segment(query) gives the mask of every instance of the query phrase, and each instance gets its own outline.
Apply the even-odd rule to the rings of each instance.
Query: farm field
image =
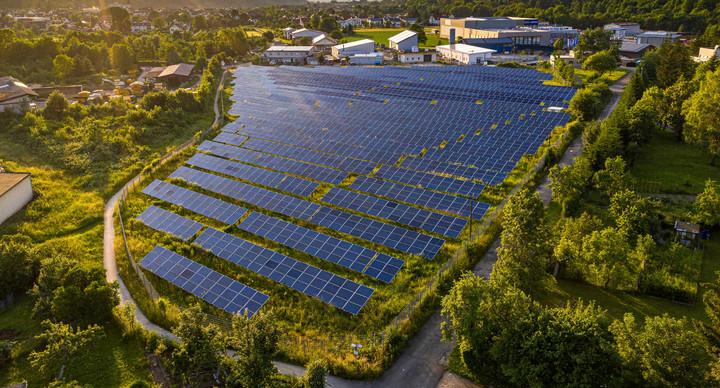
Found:
[[[304,337],[348,335],[369,336],[381,332],[469,236],[470,215],[477,222],[507,194],[499,194],[520,169],[522,177],[530,166],[523,161],[526,154],[534,154],[568,121],[568,114],[544,112],[541,104],[563,104],[575,94],[572,88],[542,86],[533,70],[489,68],[445,68],[428,70],[413,68],[287,68],[249,67],[235,71],[237,93],[229,113],[238,118],[214,138],[203,143],[174,162],[162,167],[126,200],[122,210],[131,254],[144,270],[158,293],[175,305],[183,307],[202,300],[205,312],[225,318],[239,306],[254,310],[273,309],[285,333]],[[212,270],[268,297],[216,297],[197,284]],[[166,254],[158,245],[192,261],[192,271],[180,277],[181,269],[154,264]],[[142,307],[154,308],[152,303],[142,303],[142,286],[132,284],[134,275],[126,268],[123,276]],[[305,94],[304,87],[327,79],[324,90]],[[469,82],[478,84],[471,96],[456,88]],[[437,132],[439,121],[452,118],[454,123]],[[336,247],[325,253],[312,240]],[[525,133],[521,140],[504,137],[511,133]],[[117,251],[122,266],[122,242]],[[423,102],[429,106],[423,111],[416,110]],[[461,153],[468,148],[481,153]],[[293,101],[292,106],[277,101]]]

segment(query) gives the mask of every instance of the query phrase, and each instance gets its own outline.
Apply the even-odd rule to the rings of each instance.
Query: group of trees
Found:
[[[626,314],[622,319],[614,320],[600,307],[580,301],[569,303],[563,307],[546,307],[533,300],[524,292],[492,277],[487,282],[471,274],[466,274],[458,280],[442,302],[442,313],[448,320],[443,325],[443,336],[446,341],[457,339],[457,356],[466,371],[473,376],[499,381],[517,386],[594,386],[599,384],[611,386],[701,386],[714,383],[709,366],[712,352],[708,350],[707,341],[686,319],[675,319],[666,315],[646,318],[644,324],[638,324],[632,314]]]

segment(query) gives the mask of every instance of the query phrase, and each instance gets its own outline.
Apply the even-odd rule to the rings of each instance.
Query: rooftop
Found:
[[[388,37],[388,41],[395,43],[399,43],[413,37],[418,35],[418,33],[414,31],[408,30],[406,30],[402,32],[389,38]]]
[[[369,39],[363,39],[361,40],[355,41],[335,46],[334,47],[338,49],[344,49],[359,46],[370,43],[375,44],[375,42]]]
[[[265,51],[274,52],[307,52],[313,50],[313,46],[286,46],[274,45],[276,46],[271,46]]]
[[[639,37],[662,37],[679,38],[681,35],[677,33],[673,32],[661,31],[646,31],[642,33],[637,35]]]
[[[173,65],[165,67],[163,71],[158,75],[158,78],[174,75],[187,77],[191,74],[193,69],[194,69],[194,65],[181,63],[179,64]]]
[[[326,40],[336,45],[337,44],[337,40],[327,35],[323,34],[324,35],[320,35],[314,38],[312,42],[313,44],[314,45],[324,40]]]
[[[629,42],[623,41],[619,49],[620,52],[630,52],[637,53],[649,47],[651,46],[648,44],[644,44],[632,42]]]
[[[14,78],[7,76],[3,77],[0,77],[0,101],[8,100],[26,95],[38,96],[38,94],[28,87],[28,86]]]
[[[10,173],[4,172],[6,173],[0,173],[0,197],[6,193],[18,184],[31,175],[32,174],[26,173]]]
[[[700,225],[698,224],[682,222],[680,221],[676,221],[675,224],[675,229],[679,231],[689,232],[694,233],[700,233]]]
[[[453,44],[449,45],[437,46],[437,49],[447,49],[452,50],[466,54],[476,54],[493,53],[497,52],[496,50],[479,47],[466,44]]]

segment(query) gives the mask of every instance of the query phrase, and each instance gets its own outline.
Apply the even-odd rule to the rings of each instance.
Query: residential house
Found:
[[[20,113],[39,95],[36,92],[23,83],[9,76],[0,77],[0,112],[9,111]]]

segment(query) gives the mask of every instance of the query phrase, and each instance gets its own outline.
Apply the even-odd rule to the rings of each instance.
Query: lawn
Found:
[[[370,39],[376,42],[376,44],[388,46],[388,38],[389,38],[407,29],[404,28],[368,28],[366,29],[358,29],[354,30],[354,34],[345,36],[343,39],[345,39],[349,42],[365,39]],[[429,28],[424,31],[426,31],[427,40],[424,44],[420,44],[420,47],[435,47],[435,46],[448,43],[447,39],[440,39],[438,35],[431,33]]]
[[[137,340],[123,340],[120,327],[113,323],[108,323],[104,327],[106,337],[91,344],[68,363],[65,372],[65,380],[70,381],[75,380],[84,385],[111,387],[125,387],[138,380],[152,384],[148,363],[143,349]],[[0,337],[19,343],[14,350],[14,360],[6,367],[0,368],[0,386],[15,384],[27,379],[29,386],[47,386],[49,381],[42,378],[30,364],[28,358],[29,353],[40,345],[33,337],[41,331],[40,322],[30,318],[34,299],[26,296],[17,299],[16,304],[0,315]]]
[[[710,166],[711,155],[704,149],[677,140],[674,135],[668,131],[657,130],[647,145],[643,146],[631,168],[630,172],[635,177],[642,180],[661,182],[661,192],[695,194],[701,192],[707,179],[720,179],[720,165]]]

